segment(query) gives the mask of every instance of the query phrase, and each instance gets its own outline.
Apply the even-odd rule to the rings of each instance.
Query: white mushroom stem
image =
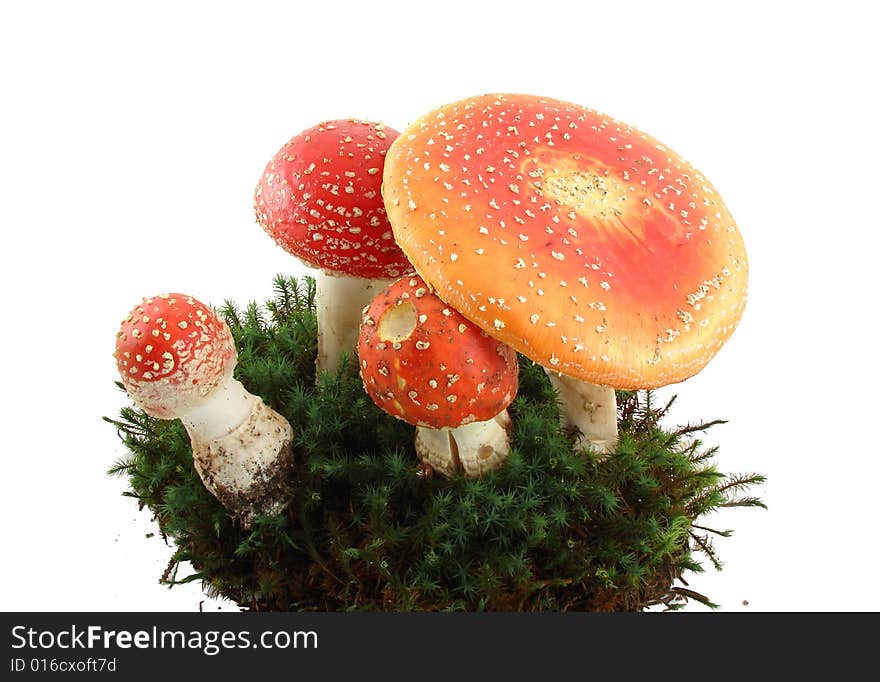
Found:
[[[618,438],[616,393],[613,388],[594,384],[560,374],[547,369],[546,372],[559,397],[560,409],[560,420],[563,427],[577,429],[580,433],[577,443],[579,447],[587,447],[600,454],[610,454],[616,446]]]
[[[417,427],[415,444],[416,451],[420,459],[428,464],[434,469],[447,476],[463,471],[468,478],[477,478],[489,471],[500,467],[509,454],[509,434],[510,419],[506,409],[490,420],[474,422],[454,428],[445,428],[435,429],[424,427]]]
[[[195,468],[208,490],[226,507],[242,514],[247,525],[256,514],[268,515],[279,513],[291,499],[288,477],[292,462],[292,428],[285,418],[270,408],[257,396],[250,393],[228,372],[217,386],[199,403],[182,411],[179,415],[190,436]]]
[[[259,399],[248,392],[240,382],[228,374],[222,378],[220,383],[199,403],[179,415],[191,437],[206,441],[216,440],[227,436],[238,428],[250,415],[254,410],[254,401]]]
[[[338,274],[321,270],[316,273],[316,302],[318,351],[316,366],[318,373],[325,371],[334,372],[338,369],[343,352],[351,358],[355,357],[363,308],[368,305],[377,293],[395,280],[389,279],[368,279]]]

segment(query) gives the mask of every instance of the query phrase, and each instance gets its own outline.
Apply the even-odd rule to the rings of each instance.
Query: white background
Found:
[[[382,121],[400,130],[419,115],[450,100],[490,91],[525,92],[575,101],[635,125],[677,150],[712,180],[740,225],[751,261],[750,301],[740,328],[708,368],[678,387],[677,422],[724,417],[731,422],[709,433],[722,447],[718,463],[723,471],[762,472],[770,478],[761,492],[770,510],[729,510],[711,522],[737,532],[717,545],[726,569],[688,578],[691,586],[731,610],[879,610],[878,494],[880,487],[878,396],[877,285],[880,209],[876,35],[861,2],[456,2],[192,3],[4,2],[0,11],[0,275],[2,279],[0,494],[3,610],[196,610],[204,598],[197,584],[168,589],[157,582],[173,549],[154,536],[149,514],[121,495],[126,483],[104,473],[125,451],[102,415],[114,416],[126,399],[114,386],[113,338],[122,317],[144,295],[180,289],[210,303],[268,298],[274,274],[305,272],[258,228],[252,216],[251,193],[266,162],[289,137],[320,120],[350,116]],[[204,609],[234,608],[233,604],[204,601]]]

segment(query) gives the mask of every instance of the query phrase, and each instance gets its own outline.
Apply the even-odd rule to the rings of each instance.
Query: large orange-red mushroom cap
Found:
[[[417,120],[392,145],[385,162],[383,195],[396,240],[420,274],[446,302],[494,336],[550,369],[591,383],[620,388],[650,388],[681,381],[701,370],[722,346],[740,320],[746,301],[747,263],[743,240],[727,208],[706,178],[674,152],[643,132],[579,105],[536,96],[495,94],[475,97],[441,107]]]

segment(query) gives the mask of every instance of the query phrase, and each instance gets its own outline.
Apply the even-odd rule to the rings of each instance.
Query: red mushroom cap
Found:
[[[417,120],[394,142],[386,158],[383,192],[396,239],[421,276],[435,288],[439,296],[483,329],[549,369],[590,382],[620,388],[650,388],[680,381],[696,373],[713,357],[737,326],[745,306],[748,271],[744,242],[729,212],[709,182],[680,156],[644,133],[580,105],[527,95],[485,95],[442,106]]]
[[[269,162],[256,189],[254,203],[257,220],[263,228],[281,247],[313,267],[332,272],[370,279],[395,278],[412,271],[411,265],[394,241],[381,196],[382,173],[386,151],[399,133],[382,124],[349,119],[328,121],[308,129],[292,138]]]
[[[365,311],[360,331],[358,351],[363,382],[366,390],[376,404],[390,414],[413,424],[432,428],[455,427],[475,421],[485,421],[502,412],[515,396],[518,384],[518,367],[516,353],[511,347],[490,337],[433,294],[421,278],[414,276],[401,278],[378,294]]]
[[[150,414],[158,418],[169,419],[207,395],[234,367],[237,355],[230,329],[212,309],[190,296],[178,293],[169,293],[143,299],[123,321],[117,336],[114,356],[125,387],[134,401]]]

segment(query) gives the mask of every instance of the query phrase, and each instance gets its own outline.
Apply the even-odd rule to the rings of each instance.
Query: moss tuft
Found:
[[[106,419],[118,429],[130,453],[109,472],[128,476],[131,495],[154,513],[161,534],[175,543],[176,550],[162,580],[171,585],[200,579],[209,594],[226,596],[245,608],[257,610],[590,610],[605,611],[638,610],[660,603],[675,609],[691,598],[712,605],[706,597],[687,589],[682,572],[702,570],[700,556],[721,568],[710,538],[729,534],[696,525],[699,518],[724,506],[764,506],[757,498],[745,496],[750,487],[763,481],[762,475],[726,476],[711,464],[716,448],[704,448],[697,435],[719,421],[675,429],[660,426],[670,405],[655,406],[651,392],[618,392],[620,444],[605,460],[575,449],[573,436],[560,430],[554,392],[541,368],[520,357],[520,392],[509,410],[514,423],[511,454],[505,466],[480,480],[421,476],[413,448],[413,428],[378,409],[364,392],[354,362],[346,362],[336,374],[315,378],[316,330],[313,281],[276,277],[274,300],[240,310],[228,301],[220,310],[233,332],[240,352],[236,375],[244,385],[289,419],[295,430],[295,498],[284,515],[259,518],[248,531],[205,490],[193,468],[188,436],[179,421],[157,421],[136,408],[124,408],[118,419]],[[181,563],[190,561],[196,572],[182,579],[177,574]]]

